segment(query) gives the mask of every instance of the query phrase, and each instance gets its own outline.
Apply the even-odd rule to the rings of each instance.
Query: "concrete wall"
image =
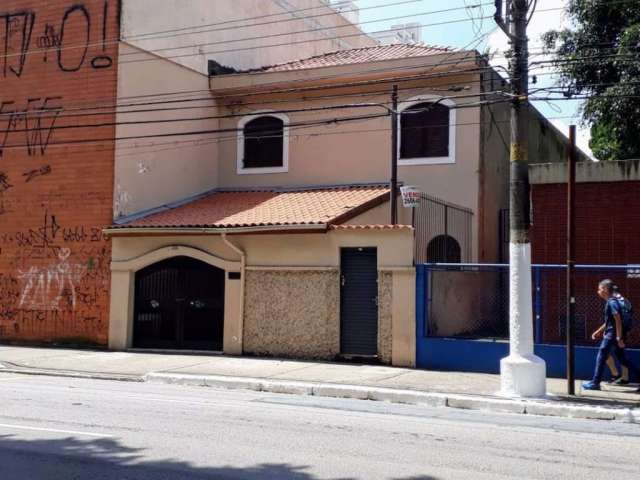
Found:
[[[500,246],[499,229],[499,210],[509,208],[510,144],[510,104],[505,102],[483,105],[481,114],[482,122],[481,129],[482,147],[479,196],[479,239],[480,249],[478,258],[480,262],[492,262],[499,261]],[[550,162],[556,163],[565,161],[568,139],[531,104],[529,110],[528,159],[529,163]],[[482,83],[484,91],[489,92],[504,90],[503,79],[494,71],[482,74]],[[500,95],[491,95],[487,98],[495,100],[501,99]],[[580,159],[586,159],[585,155],[580,152]]]
[[[156,207],[216,188],[218,184],[218,134],[183,135],[190,132],[205,132],[219,129],[219,120],[215,118],[219,113],[216,103],[208,89],[208,76],[169,61],[153,62],[127,62],[125,54],[141,51],[124,43],[120,43],[120,60],[118,74],[118,99],[121,104],[142,104],[119,109],[116,118],[119,124],[116,129],[118,139],[149,136],[116,142],[114,213],[114,218]],[[167,94],[167,92],[194,91],[189,94]],[[156,58],[149,54],[143,53],[143,58]]]
[[[604,162],[588,161],[579,161],[576,165],[576,182],[581,183],[592,183],[640,181],[640,160],[623,160],[621,161],[608,161]],[[546,163],[530,165],[530,182],[533,184],[566,184],[567,180],[567,165],[565,161],[564,163]]]
[[[468,271],[455,272],[451,271],[442,272],[434,271],[431,275],[430,292],[431,296],[429,333],[434,336],[452,336],[477,335],[479,331],[483,336],[490,336],[489,332],[501,330],[504,314],[499,309],[506,307],[495,300],[499,298],[494,292],[503,291],[507,287],[501,280],[501,275],[487,271],[472,272]]]
[[[231,354],[246,353],[304,358],[332,358],[339,353],[339,285],[340,247],[377,247],[379,278],[379,354],[381,361],[409,367],[415,364],[415,272],[412,266],[413,253],[413,233],[411,229],[394,230],[337,230],[322,234],[240,235],[227,237],[246,254],[246,267],[242,282],[226,280],[224,351]],[[171,256],[184,255],[192,256],[227,270],[242,271],[241,258],[218,236],[155,237],[114,237],[113,242],[113,272],[109,345],[120,350],[131,345],[133,318],[133,280],[136,271],[149,264]]]
[[[480,173],[479,202],[481,206],[478,212],[478,217],[479,230],[478,234],[480,246],[478,260],[482,262],[500,262],[499,214],[500,210],[509,208],[509,183],[510,169],[509,156],[510,134],[510,110],[508,104],[501,103],[483,105],[481,115],[481,162]],[[501,77],[495,72],[491,71],[482,75],[483,91],[490,92],[504,89]],[[500,95],[491,95],[487,98],[496,100],[501,99]]]
[[[367,36],[357,27],[319,0],[123,0],[123,40],[139,47],[203,73],[207,73],[207,60],[212,59],[223,65],[239,69],[246,69],[275,64],[337,50],[374,45],[375,41]],[[125,61],[135,62],[144,58],[137,54],[127,54]]]
[[[113,191],[113,156],[114,116],[111,108],[95,111],[95,106],[115,104],[118,52],[113,40],[118,37],[118,0],[3,0],[0,4],[0,113],[0,266],[0,340],[34,341],[39,342],[60,341],[105,344],[107,340],[110,270],[110,245],[103,237],[102,228],[111,222],[111,202]]]

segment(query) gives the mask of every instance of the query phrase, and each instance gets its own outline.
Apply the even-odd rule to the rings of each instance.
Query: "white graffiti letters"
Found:
[[[62,247],[58,253],[59,261],[51,266],[43,268],[32,266],[25,272],[20,270],[18,276],[22,284],[19,307],[36,310],[58,310],[75,309],[76,303],[76,286],[86,272],[87,266],[80,264],[73,264],[69,263],[70,250]]]

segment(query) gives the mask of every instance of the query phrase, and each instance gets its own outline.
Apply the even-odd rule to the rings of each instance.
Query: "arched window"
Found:
[[[427,263],[461,263],[461,249],[459,243],[452,237],[448,235],[439,235],[432,239],[427,246]]]
[[[455,163],[455,111],[453,102],[447,99],[438,99],[438,97],[423,97],[415,100],[406,102],[401,105],[399,119],[399,165],[406,165],[442,163]]]
[[[238,173],[273,173],[286,172],[288,168],[288,130],[286,126],[288,119],[284,115],[264,113],[266,114],[254,115],[242,119],[239,125],[238,146]]]

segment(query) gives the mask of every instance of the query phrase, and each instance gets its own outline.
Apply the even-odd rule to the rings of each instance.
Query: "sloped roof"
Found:
[[[231,229],[253,227],[314,226],[323,227],[344,221],[386,200],[389,194],[388,186],[357,186],[285,191],[259,191],[215,192],[193,201],[112,226],[108,230],[115,234],[118,229],[209,228]]]
[[[279,72],[301,70],[314,68],[335,66],[364,63],[368,62],[435,55],[453,51],[453,49],[419,44],[412,45],[404,44],[387,45],[375,46],[336,51],[276,65],[264,67],[259,69],[250,70],[247,72]]]

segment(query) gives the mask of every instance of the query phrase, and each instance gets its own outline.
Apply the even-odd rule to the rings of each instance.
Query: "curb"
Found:
[[[145,382],[143,377],[136,375],[97,373],[84,372],[61,370],[32,368],[16,366],[4,362],[0,364],[0,373],[9,373],[40,376],[50,376],[72,378],[120,381],[127,382]]]
[[[542,400],[508,399],[468,395],[448,394],[365,386],[278,380],[255,378],[223,376],[162,373],[152,372],[144,376],[144,381],[169,384],[212,387],[230,389],[240,389],[273,393],[367,400],[434,407],[442,407],[503,413],[523,414],[597,420],[612,420],[630,423],[640,423],[640,409],[600,407],[584,405],[574,405]]]
[[[146,382],[193,386],[200,386],[239,390],[248,390],[272,393],[366,400],[433,407],[441,407],[502,413],[523,414],[583,419],[618,421],[629,423],[640,423],[640,408],[627,408],[597,407],[586,405],[561,403],[540,399],[506,399],[494,397],[441,393],[379,387],[266,379],[260,378],[151,372],[143,376],[118,374],[96,373],[23,367],[4,362],[0,364],[0,372],[5,373],[130,382]]]

